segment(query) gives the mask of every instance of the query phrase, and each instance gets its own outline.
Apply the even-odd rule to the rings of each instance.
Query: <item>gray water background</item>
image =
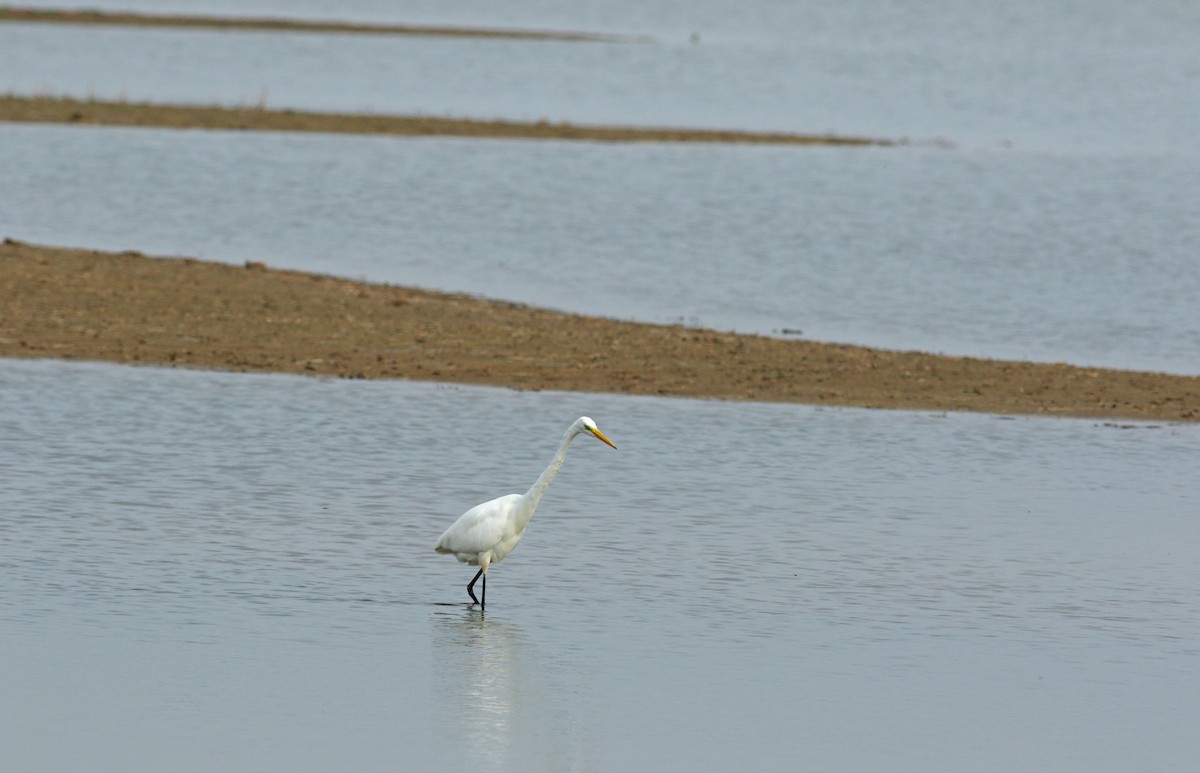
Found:
[[[1200,704],[1200,535],[1195,492],[1200,427],[1105,424],[1086,421],[813,408],[162,370],[67,362],[0,362],[0,689],[4,693],[0,762],[10,770],[435,770],[794,769],[979,770],[1184,770],[1200,751],[1193,728]],[[515,553],[492,570],[487,616],[468,608],[464,587],[474,571],[432,551],[432,542],[460,511],[493,495],[525,489],[548,461],[567,422],[587,412],[620,448],[579,439]]]
[[[238,33],[0,24],[0,89],[188,102],[255,103],[265,91],[268,106],[762,128],[915,138],[917,146],[881,149],[769,148],[294,136],[7,125],[0,127],[0,234],[27,241],[194,256],[234,262],[248,260],[359,278],[481,294],[584,313],[861,344],[971,355],[1200,374],[1200,98],[1199,12],[1176,3],[1006,4],[1003,9],[931,4],[902,9],[889,3],[613,4],[421,4],[284,5],[265,1],[239,7],[239,13],[650,33],[655,44],[571,44],[342,35]],[[229,12],[228,3],[125,5],[157,11]],[[921,143],[947,137],[955,149]]]
[[[916,4],[864,0],[833,4],[807,0],[616,2],[411,3],[254,0],[250,1],[89,2],[90,7],[138,8],[154,11],[609,31],[656,35],[655,44],[635,45],[378,36],[12,25],[0,26],[0,88],[183,102],[215,102],[352,111],[411,112],[469,116],[809,131],[921,140],[944,138],[973,148],[1009,144],[1030,150],[1157,153],[1181,151],[1195,157],[1200,146],[1200,56],[1195,45],[1200,8],[1173,0],[1152,0],[1134,5],[1111,0],[1072,0],[1050,4],[1026,0],[980,6],[942,1]]]
[[[299,136],[0,125],[0,159],[9,183],[0,188],[0,234],[32,242],[244,261],[386,282],[468,292],[598,315],[779,335],[797,329],[810,339],[984,356],[1200,374],[1200,201],[1195,196],[1200,167],[1170,158],[1082,158],[990,151],[968,154],[925,149],[818,149],[672,146]]]

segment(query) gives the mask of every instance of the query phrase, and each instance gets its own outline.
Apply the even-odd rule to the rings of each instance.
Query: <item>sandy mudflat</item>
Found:
[[[272,371],[358,378],[405,378],[513,387],[806,403],[810,404],[1172,421],[1200,421],[1200,377],[930,355],[588,317],[465,296],[359,282],[252,265],[244,267],[194,260],[36,246],[6,240],[0,250],[0,356],[93,360],[244,371]]]
[[[405,136],[443,136],[535,140],[572,140],[602,142],[686,142],[797,145],[881,146],[897,144],[891,141],[829,135],[673,128],[601,126],[542,121],[536,122],[419,116],[347,114],[237,107],[176,105],[18,95],[0,95],[0,121],[67,124],[227,130],[258,130]]]
[[[0,6],[0,22],[19,22],[24,23],[183,28],[225,30],[246,30],[280,32],[311,32],[382,35],[402,35],[583,42],[640,43],[654,42],[649,36],[568,31],[417,25],[379,24],[275,18],[229,17],[177,14],[155,14],[120,11],[104,11],[84,9],[47,9]]]

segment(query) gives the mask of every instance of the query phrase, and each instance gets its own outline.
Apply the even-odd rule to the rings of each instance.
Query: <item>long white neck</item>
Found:
[[[531,517],[545,491],[556,476],[562,466],[566,456],[569,444],[580,431],[576,426],[572,425],[564,435],[554,458],[537,480],[524,496],[528,505],[527,514],[523,517],[527,521]]]

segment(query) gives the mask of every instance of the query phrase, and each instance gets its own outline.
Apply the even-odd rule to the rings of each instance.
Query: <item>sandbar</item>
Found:
[[[0,357],[112,361],[118,363],[366,379],[408,379],[497,386],[526,390],[558,390],[934,411],[964,411],[1164,422],[1200,422],[1200,377],[897,351],[671,325],[648,324],[568,313],[497,300],[278,269],[253,261],[243,266],[192,259],[34,245],[6,239],[0,253]]]

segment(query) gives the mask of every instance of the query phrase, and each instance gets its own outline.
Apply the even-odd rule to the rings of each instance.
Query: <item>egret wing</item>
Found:
[[[438,553],[477,554],[492,549],[510,533],[513,521],[511,514],[523,497],[518,494],[510,494],[489,501],[476,506],[467,511],[454,522],[441,536],[434,547]]]

